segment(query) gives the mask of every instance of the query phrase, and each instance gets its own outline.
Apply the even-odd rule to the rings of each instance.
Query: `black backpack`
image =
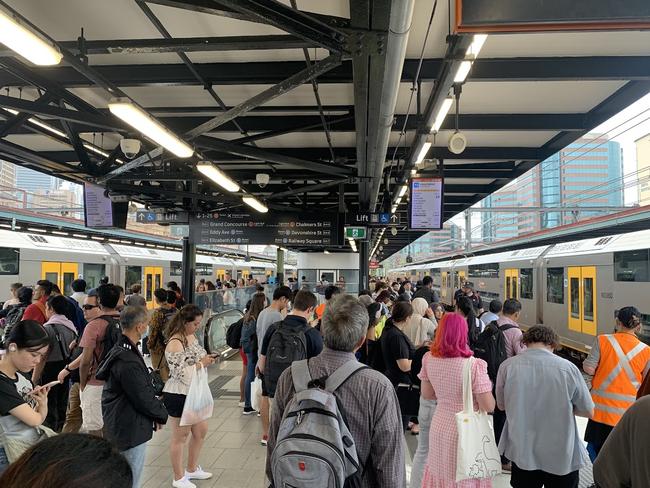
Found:
[[[516,327],[510,324],[499,326],[497,321],[491,321],[485,328],[483,332],[479,335],[472,348],[474,352],[474,356],[485,361],[487,365],[488,374],[493,383],[495,383],[499,367],[507,359],[505,331]]]
[[[230,325],[227,330],[226,335],[226,344],[233,349],[239,349],[241,346],[241,338],[243,326],[243,318]]]
[[[108,322],[104,337],[101,343],[102,345],[102,349],[99,358],[96,358],[96,365],[99,367],[113,347],[121,341],[122,330],[119,321],[114,316],[106,315],[98,317]]]
[[[264,381],[266,389],[271,395],[274,395],[278,380],[283,371],[291,366],[292,362],[304,359],[307,359],[306,328],[299,329],[287,326],[282,321],[275,323],[275,332],[271,335],[267,349],[264,377]]]

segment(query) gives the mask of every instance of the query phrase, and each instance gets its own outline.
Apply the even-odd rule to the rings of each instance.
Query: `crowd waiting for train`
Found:
[[[595,485],[604,488],[650,486],[649,399],[650,348],[637,338],[641,314],[632,306],[619,309],[614,333],[599,335],[583,367],[588,383],[576,365],[553,353],[560,341],[553,328],[539,324],[522,331],[517,322],[522,306],[516,299],[484,303],[468,281],[454,296],[454,306],[441,304],[429,277],[420,283],[375,281],[356,298],[327,283],[324,304],[306,287],[277,286],[269,304],[264,292],[253,293],[243,319],[228,328],[228,342],[240,347],[245,366],[240,385],[242,415],[260,413],[267,454],[266,473],[272,486],[319,486],[407,487],[403,433],[419,436],[410,476],[410,487],[489,487],[497,473],[510,470],[512,487],[578,487],[580,469],[593,460]],[[175,488],[193,488],[213,475],[197,464],[213,407],[205,370],[218,359],[205,351],[195,336],[204,312],[194,304],[186,304],[175,283],[154,293],[157,307],[147,312],[136,292],[126,296],[120,286],[105,283],[86,293],[84,283],[75,282],[72,297],[63,296],[55,285],[42,279],[34,289],[16,285],[2,313],[4,353],[0,362],[0,487],[51,486],[139,487],[148,442],[157,429],[170,429],[169,450]],[[585,449],[576,427],[575,415],[589,418]],[[148,348],[154,369],[148,369],[143,354]]]

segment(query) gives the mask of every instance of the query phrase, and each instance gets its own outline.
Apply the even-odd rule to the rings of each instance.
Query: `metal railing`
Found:
[[[229,347],[226,343],[226,334],[229,326],[241,319],[244,315],[241,311],[234,309],[230,309],[214,314],[207,310],[204,313],[204,323],[203,332],[199,334],[202,337],[204,346],[208,353],[219,353],[223,357],[230,357],[236,350]]]

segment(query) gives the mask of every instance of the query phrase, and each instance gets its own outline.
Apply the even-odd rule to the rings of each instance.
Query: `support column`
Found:
[[[285,252],[278,246],[276,257],[276,276],[277,286],[280,286],[284,284],[284,264]]]
[[[368,288],[369,278],[369,246],[370,244],[368,240],[360,240],[362,241],[357,241],[358,245],[359,253],[359,291],[363,290]]]
[[[196,260],[196,246],[194,242],[190,240],[190,237],[184,237],[182,247],[182,282],[181,287],[185,302],[189,304],[194,302],[195,284]]]
[[[471,217],[471,213],[468,208],[465,212],[465,251],[470,252],[472,249],[471,235],[472,229]]]

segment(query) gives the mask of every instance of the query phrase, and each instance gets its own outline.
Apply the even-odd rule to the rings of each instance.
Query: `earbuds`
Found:
[[[12,344],[10,346],[9,344],[8,351],[11,352],[16,352],[17,350],[17,349],[16,345]]]

